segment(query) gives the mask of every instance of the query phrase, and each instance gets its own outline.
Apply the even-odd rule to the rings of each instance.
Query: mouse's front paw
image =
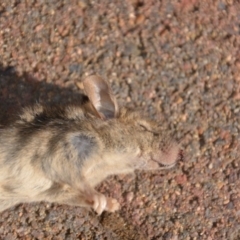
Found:
[[[96,214],[101,215],[102,212],[106,209],[107,201],[106,197],[104,195],[100,194],[96,194],[95,196],[94,194],[93,201],[93,209],[98,213]]]
[[[119,210],[120,206],[116,199],[105,197],[105,196],[101,194],[98,194],[93,197],[93,209],[98,213],[96,214],[101,215],[103,211],[115,212],[115,211]]]
[[[113,212],[114,212],[120,209],[120,205],[116,199],[111,198],[107,198],[107,200],[106,211]]]

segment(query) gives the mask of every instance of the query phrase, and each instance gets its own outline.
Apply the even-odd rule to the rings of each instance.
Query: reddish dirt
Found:
[[[183,159],[174,169],[150,173],[138,172],[134,175],[111,177],[98,187],[100,191],[119,200],[122,207],[120,211],[113,214],[105,213],[99,217],[94,213],[85,209],[45,203],[21,204],[0,214],[0,239],[108,239],[149,239],[184,240],[200,239],[215,240],[224,239],[235,240],[240,239],[240,76],[240,3],[229,0],[213,1],[185,0],[162,1],[144,0],[87,1],[39,0],[34,1],[2,0],[0,4],[0,124],[10,124],[20,107],[39,102],[48,102],[61,103],[78,101],[81,94],[74,83],[90,73],[97,73],[109,80],[118,99],[121,104],[139,108],[174,132],[177,139],[182,139]]]

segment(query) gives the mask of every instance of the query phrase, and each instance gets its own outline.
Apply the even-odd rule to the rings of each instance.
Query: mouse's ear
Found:
[[[118,109],[118,105],[115,96],[114,96],[110,87],[106,81],[100,77],[96,75],[91,75],[84,79],[83,82],[84,90],[93,106],[96,110],[98,115],[101,119],[110,119],[116,117],[117,117],[119,111]]]

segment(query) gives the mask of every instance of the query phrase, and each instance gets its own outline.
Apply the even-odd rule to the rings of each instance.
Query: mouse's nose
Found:
[[[159,163],[166,165],[173,165],[178,160],[180,153],[180,146],[175,142],[170,142],[169,145],[165,147],[160,150],[160,153],[158,157],[156,155],[155,157],[156,161],[158,158]]]

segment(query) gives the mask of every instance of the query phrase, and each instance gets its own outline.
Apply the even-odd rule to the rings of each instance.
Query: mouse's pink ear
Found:
[[[83,82],[84,90],[88,97],[90,101],[96,110],[100,118],[105,119],[110,119],[116,117],[118,114],[118,105],[115,97],[112,92],[110,87],[106,81],[100,77],[96,75],[92,75],[87,77],[83,80]]]

